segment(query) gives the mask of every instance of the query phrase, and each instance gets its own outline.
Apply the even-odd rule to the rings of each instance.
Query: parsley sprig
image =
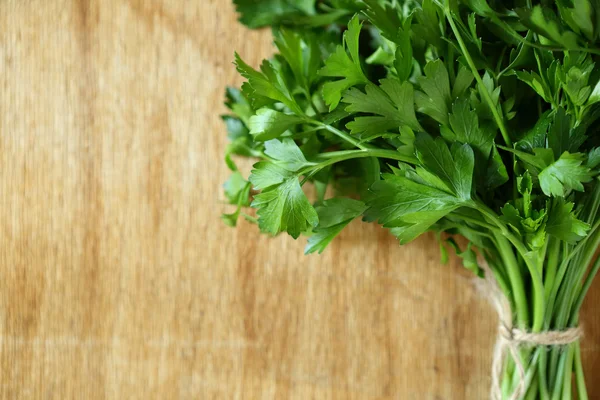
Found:
[[[431,230],[439,236],[443,255],[452,248],[470,271],[482,276],[475,249],[484,257],[513,308],[516,325],[533,332],[577,326],[581,305],[600,266],[595,254],[600,245],[600,136],[597,122],[600,112],[600,0],[557,1],[415,0],[235,0],[242,22],[251,27],[272,26],[277,53],[255,70],[236,54],[236,68],[248,81],[239,89],[228,88],[226,103],[232,114],[224,117],[230,141],[225,159],[233,174],[224,187],[227,200],[237,208],[222,218],[232,226],[240,216],[257,223],[261,231],[274,235],[285,231],[294,238],[309,235],[306,253],[321,252],[354,219],[380,223],[404,244]],[[526,364],[529,387],[526,398],[571,399],[571,375],[575,375],[578,398],[587,399],[581,363],[578,343],[563,350],[524,349],[521,355]],[[233,155],[258,158],[249,177],[244,177],[235,164]],[[513,363],[508,363],[503,388],[507,399],[519,379]],[[317,197],[309,199],[303,189],[312,183]],[[469,244],[462,248],[452,236],[462,236]],[[247,207],[256,209],[256,218],[243,211]]]

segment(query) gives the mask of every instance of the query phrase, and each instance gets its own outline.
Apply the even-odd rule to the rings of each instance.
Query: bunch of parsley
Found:
[[[286,231],[294,238],[309,234],[306,253],[321,252],[356,217],[383,225],[404,244],[429,231],[448,234],[439,237],[442,245],[450,245],[474,274],[483,275],[474,248],[479,249],[513,308],[516,326],[533,332],[577,326],[581,304],[600,266],[595,254],[600,244],[600,124],[600,0],[235,0],[242,22],[251,27],[272,26],[277,54],[255,70],[236,55],[237,70],[248,80],[239,90],[228,88],[226,103],[233,113],[224,117],[230,141],[225,159],[233,174],[225,185],[226,196],[237,208],[222,218],[233,226],[241,215],[257,223],[261,231],[273,235]],[[527,399],[571,399],[574,388],[579,399],[587,399],[579,343],[562,348],[521,350],[521,356],[527,368]],[[512,361],[507,362],[503,384],[504,397],[509,398],[519,378]],[[259,159],[247,180],[236,167],[233,154]],[[310,201],[303,188],[313,184],[317,198]],[[470,244],[462,248],[451,236],[464,236]],[[257,219],[242,211],[247,206],[256,209]]]

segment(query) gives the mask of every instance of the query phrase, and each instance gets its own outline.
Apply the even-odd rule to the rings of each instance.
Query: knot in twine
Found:
[[[491,270],[485,261],[479,263],[485,273],[484,286],[484,294],[492,303],[496,309],[500,322],[497,341],[495,347],[492,366],[492,377],[491,400],[502,400],[501,380],[503,373],[504,363],[508,354],[512,356],[519,374],[519,381],[513,393],[508,399],[512,400],[518,400],[525,394],[526,386],[525,366],[518,352],[520,346],[554,346],[567,345],[578,341],[582,335],[581,327],[572,328],[562,331],[549,331],[534,333],[518,329],[513,327],[513,316],[509,301],[501,290]]]

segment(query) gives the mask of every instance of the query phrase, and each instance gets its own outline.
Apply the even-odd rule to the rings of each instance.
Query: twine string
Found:
[[[492,366],[492,377],[491,400],[502,400],[502,393],[501,382],[503,374],[504,364],[508,354],[513,357],[519,376],[517,387],[509,398],[511,400],[519,400],[526,392],[526,382],[525,365],[519,354],[519,346],[559,346],[571,344],[579,340],[583,334],[580,327],[567,329],[562,331],[549,331],[534,333],[518,329],[513,326],[513,316],[509,301],[500,288],[489,266],[485,261],[479,263],[485,273],[484,285],[485,289],[484,293],[494,306],[498,314],[499,322],[498,336],[494,352]]]

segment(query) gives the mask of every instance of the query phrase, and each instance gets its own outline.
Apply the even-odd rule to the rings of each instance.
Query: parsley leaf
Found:
[[[422,216],[426,213],[443,212],[450,212],[459,206],[460,200],[452,194],[433,187],[414,182],[404,177],[384,173],[384,179],[375,183],[371,188],[371,193],[367,200],[367,204],[370,208],[365,213],[365,218],[370,221],[377,221],[386,227],[392,227],[416,213]]]
[[[483,277],[483,270],[479,266],[477,259],[477,255],[473,249],[472,250],[473,243],[469,242],[466,249],[462,251],[459,245],[451,237],[445,241],[455,250],[456,255],[462,259],[464,267],[480,277]]]
[[[414,33],[413,37],[421,40],[426,47],[430,45],[440,51],[444,51],[445,44],[440,27],[441,24],[444,19],[442,10],[434,4],[434,0],[423,0],[421,7],[415,10],[415,18],[418,22],[411,27]]]
[[[270,187],[281,184],[287,179],[295,175],[292,172],[272,162],[262,161],[253,165],[253,169],[249,178],[249,180],[252,184],[254,188],[258,190],[272,188]]]
[[[553,149],[555,157],[559,158],[563,152],[571,150],[571,142],[570,138],[571,126],[570,116],[568,116],[563,108],[559,108],[554,115],[554,120],[550,129],[548,132],[548,146]]]
[[[454,104],[452,108],[452,114],[449,115],[449,123],[450,127],[442,127],[441,132],[442,136],[449,141],[469,144],[473,149],[475,157],[475,164],[483,166],[477,170],[476,168],[475,173],[478,185],[487,189],[494,188],[503,184],[508,180],[508,175],[504,164],[495,146],[494,141],[496,135],[497,129],[495,125],[490,123],[483,125],[480,124],[477,112],[470,107],[468,98],[460,98]]]
[[[298,115],[303,115],[303,112],[297,103],[286,83],[280,70],[272,62],[265,60],[261,66],[261,72],[257,71],[244,62],[236,52],[236,66],[241,75],[248,79],[248,83],[250,90],[247,91],[255,104],[265,100],[260,97],[265,97],[282,103],[288,107],[292,112]]]
[[[461,98],[452,105],[452,112],[449,116],[449,124],[452,130],[442,130],[442,133],[446,139],[463,143],[467,143],[477,150],[487,159],[494,143],[494,139],[496,135],[496,130],[495,126],[490,126],[480,127],[478,116],[476,112],[470,108],[468,99]]]
[[[273,110],[269,108],[262,108],[256,112],[256,114],[250,118],[249,124],[250,128],[250,132],[256,140],[263,141],[279,137],[290,128],[305,121],[301,118],[290,114],[287,114]]]
[[[382,5],[379,0],[363,0],[367,7],[364,13],[375,26],[380,29],[382,35],[391,41],[396,42],[399,33],[398,28],[403,25],[397,8],[394,7],[389,4]]]
[[[562,46],[566,49],[578,49],[578,36],[574,33],[566,29],[559,21],[555,13],[550,9],[537,4],[531,9],[518,9],[516,10],[523,24],[524,24],[535,32],[543,36],[549,40]]]
[[[273,159],[276,164],[290,171],[297,171],[301,168],[310,164],[306,159],[303,153],[293,140],[289,139],[283,139],[282,141],[275,139],[265,142],[265,154]]]
[[[573,31],[578,34],[583,34],[587,39],[594,40],[595,32],[593,16],[595,11],[597,14],[598,10],[593,8],[598,6],[597,2],[594,6],[589,0],[574,0],[572,6],[574,7],[566,7],[566,5],[561,2],[556,2],[559,9],[560,15]]]
[[[240,22],[251,28],[257,28],[269,25],[275,25],[287,19],[291,19],[300,15],[311,15],[315,13],[315,6],[316,0],[233,0],[240,14]]]
[[[452,153],[442,138],[432,139],[429,135],[421,134],[416,137],[415,145],[417,156],[421,164],[425,169],[441,179],[447,186],[450,192],[463,200],[471,199],[472,183],[474,168],[474,152],[468,144],[453,146]]]
[[[589,168],[583,164],[586,155],[579,153],[571,154],[565,151],[557,161],[549,165],[539,173],[540,186],[543,192],[548,196],[563,197],[569,192],[573,190],[584,191],[583,183],[592,181],[592,175]]]
[[[557,199],[550,209],[546,229],[549,234],[559,239],[572,244],[577,242],[585,237],[590,228],[589,225],[577,219],[572,210],[573,210],[574,204],[570,202],[566,202],[562,199]]]
[[[307,93],[309,93],[312,85],[317,78],[317,73],[322,63],[321,56],[318,45],[312,36],[305,35],[303,36],[290,30],[284,29],[280,29],[275,35],[275,43],[282,56],[284,57],[291,69],[296,82]]]
[[[445,125],[448,125],[448,117],[451,101],[451,92],[448,72],[443,62],[440,59],[430,62],[424,67],[425,76],[419,77],[418,81],[423,92],[418,91],[414,94],[417,106],[417,111],[428,115],[435,120]]]
[[[534,148],[541,148],[546,147],[548,129],[552,121],[552,115],[550,111],[548,111],[541,115],[533,128],[526,132],[526,134],[516,144],[516,148],[528,152],[532,152]]]
[[[596,168],[596,167],[600,166],[600,147],[598,147],[593,149],[589,152],[588,157],[587,166],[592,169]]]
[[[286,179],[281,183],[268,190],[264,190],[259,194],[255,196],[251,206],[258,209],[257,213],[259,217],[258,222],[260,229],[264,232],[274,235],[280,232],[285,231],[291,235],[294,239],[298,238],[301,233],[305,232],[310,228],[316,227],[318,223],[318,215],[302,190],[297,177],[293,176]]]
[[[344,79],[326,82],[323,87],[323,95],[325,102],[329,107],[332,112],[338,105],[344,91],[351,87],[361,83],[369,83],[362,70],[359,53],[359,37],[362,25],[357,14],[349,23],[348,28],[343,37],[344,46],[337,46],[334,53],[325,61],[325,65],[319,72],[320,76],[331,77],[338,77]]]
[[[320,254],[334,238],[354,219],[363,214],[367,207],[362,201],[346,198],[335,198],[324,201],[316,210],[319,218],[319,225],[313,230],[313,234],[309,237],[307,245],[305,249],[305,254],[309,254],[318,251]]]
[[[347,125],[353,134],[359,135],[364,139],[380,133],[406,126],[416,131],[424,130],[416,119],[414,105],[414,93],[412,85],[408,82],[402,83],[394,78],[388,78],[381,81],[380,87],[368,83],[364,93],[358,89],[352,88],[347,92],[342,101],[347,104],[346,111],[353,113],[368,113],[380,115],[380,117],[369,116],[365,117],[358,117]]]
[[[243,192],[246,187],[248,183],[243,177],[239,171],[234,171],[229,179],[224,185],[225,193],[227,197],[232,204],[237,204],[241,193]]]
[[[385,227],[396,228],[392,232],[404,243],[413,239],[425,231],[441,218],[462,205],[462,200],[447,192],[427,185],[415,182],[405,177],[388,174],[384,174],[384,179],[375,183],[371,188],[370,193],[366,200],[369,209],[364,213],[366,221],[377,221]]]
[[[459,70],[453,85],[452,92],[452,98],[457,99],[462,97],[467,91],[471,86],[475,78],[472,73],[472,72],[462,65]]]
[[[239,171],[235,171],[224,185],[225,192],[226,196],[231,204],[237,205],[236,209],[233,213],[227,214],[223,214],[221,217],[226,224],[230,226],[236,226],[242,207],[248,205],[249,201],[250,183],[245,180]]]

